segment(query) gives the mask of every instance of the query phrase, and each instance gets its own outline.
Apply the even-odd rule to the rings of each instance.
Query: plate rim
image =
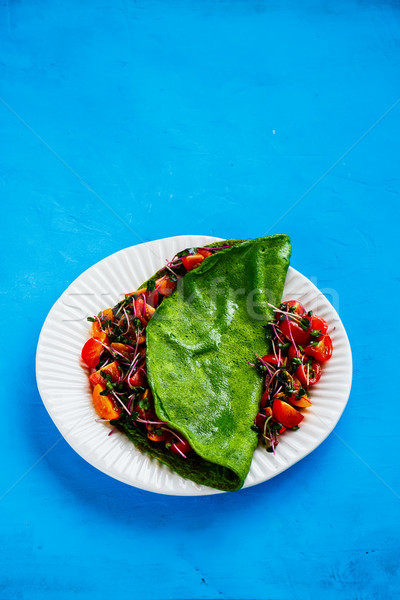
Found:
[[[203,485],[195,484],[198,489],[164,490],[156,489],[150,485],[146,486],[114,472],[110,467],[100,464],[91,457],[83,454],[65,430],[53,413],[44,388],[43,379],[44,375],[41,370],[41,352],[47,324],[52,319],[52,314],[59,305],[63,297],[76,283],[78,279],[84,278],[85,274],[119,254],[143,247],[165,243],[182,238],[201,238],[203,244],[226,240],[226,238],[196,234],[183,234],[144,242],[123,248],[104,257],[87,268],[72,281],[52,305],[44,321],[40,331],[36,350],[35,363],[36,380],[39,393],[47,412],[57,429],[68,444],[82,459],[101,472],[123,483],[142,490],[169,496],[182,496],[193,497],[227,493],[226,491],[216,489]],[[295,268],[289,266],[288,272],[305,279],[312,290],[325,299],[338,322],[341,326],[344,337],[346,357],[348,364],[348,370],[347,389],[343,395],[344,399],[340,408],[335,415],[324,435],[316,440],[307,448],[307,452],[303,453],[288,464],[284,464],[264,479],[243,485],[238,491],[264,483],[290,468],[312,452],[325,441],[335,428],[347,405],[351,392],[353,373],[353,363],[351,347],[347,332],[336,310],[313,282]],[[156,460],[145,455],[145,458],[152,461]],[[172,471],[173,475],[181,479],[179,475]],[[105,433],[99,428],[100,435]]]

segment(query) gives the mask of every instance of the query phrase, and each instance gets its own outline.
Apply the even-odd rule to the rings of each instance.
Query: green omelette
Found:
[[[157,417],[172,429],[183,434],[194,450],[184,459],[170,452],[163,445],[152,443],[141,430],[125,420],[116,421],[116,425],[126,433],[138,448],[165,463],[180,475],[196,482],[222,490],[233,491],[242,487],[249,470],[258,439],[251,427],[258,411],[262,390],[262,380],[255,369],[249,366],[255,354],[263,355],[270,351],[268,331],[264,326],[274,315],[269,303],[275,306],[280,304],[291,252],[290,239],[285,235],[275,235],[244,242],[233,240],[213,245],[234,245],[221,250],[204,260],[199,267],[185,274],[172,294],[164,299],[148,322],[146,337],[146,364],[148,381],[154,400],[154,406]],[[156,280],[165,271],[161,270],[145,283],[143,288]]]

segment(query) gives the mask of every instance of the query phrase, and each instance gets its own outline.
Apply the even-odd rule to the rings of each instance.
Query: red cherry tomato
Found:
[[[198,249],[197,252],[197,254],[199,254],[205,258],[211,256],[213,254],[212,252],[205,249]]]
[[[332,343],[331,339],[329,335],[325,335],[320,339],[316,345],[309,345],[304,348],[304,352],[308,355],[316,359],[317,361],[324,362],[330,359],[332,355],[333,349]]]
[[[158,306],[159,300],[159,295],[158,291],[155,290],[149,294],[147,299],[147,303],[151,306],[155,308]]]
[[[139,318],[143,326],[147,326],[147,321],[145,317],[146,313],[146,304],[141,294],[139,297],[135,299],[134,303],[136,316]]]
[[[310,334],[308,330],[304,330],[298,323],[286,316],[285,319],[279,323],[279,327],[282,333],[288,340],[300,345],[304,346],[308,344],[310,340]]]
[[[184,440],[185,441],[173,443],[170,448],[171,451],[176,454],[181,456],[182,453],[186,455],[186,454],[192,450],[192,449],[188,441]]]
[[[281,423],[284,427],[289,428],[297,426],[304,418],[302,414],[289,404],[283,401],[278,398],[275,398],[272,406],[273,414],[276,420]]]
[[[284,360],[282,357],[279,359],[274,355],[273,354],[269,354],[262,357],[262,360],[267,363],[269,364],[273,364],[279,366],[283,365]]]
[[[292,344],[289,348],[288,353],[288,360],[292,362],[293,358],[298,358],[301,360],[305,359],[304,358],[304,355],[301,353],[299,349]]]
[[[264,392],[261,399],[260,406],[261,408],[265,408],[269,401],[270,397],[270,393],[268,387]]]
[[[317,330],[321,332],[321,334],[326,334],[328,330],[328,323],[322,318],[316,315],[312,315],[310,327],[310,330]]]
[[[140,370],[139,370],[130,377],[127,380],[128,385],[132,386],[133,387],[137,386],[141,386],[145,387],[147,384],[147,379],[144,373]]]
[[[292,307],[292,311],[290,311],[302,316],[306,314],[306,312],[305,307],[299,301],[295,300],[291,300],[285,302],[281,304],[279,308],[284,311],[289,311]],[[276,312],[275,315],[276,320],[279,320],[280,317],[283,316],[281,312]],[[294,307],[294,311],[293,312],[293,307]]]
[[[316,384],[319,380],[321,376],[321,365],[317,362],[312,362],[308,369],[306,364],[299,365],[295,372],[295,378],[296,376],[304,388]]]
[[[91,338],[87,341],[83,347],[81,355],[82,359],[86,364],[90,368],[95,368],[99,362],[100,356],[103,351],[103,346],[98,342],[103,342],[104,344],[108,344],[108,339],[105,333],[101,333],[95,338]]]
[[[255,424],[262,432],[264,429],[264,427],[267,416],[266,414],[263,414],[259,412],[256,416],[255,420]]]

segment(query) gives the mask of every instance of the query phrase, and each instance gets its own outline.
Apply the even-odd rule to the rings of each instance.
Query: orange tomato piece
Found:
[[[295,392],[290,396],[287,399],[290,404],[299,408],[306,408],[311,406],[311,402],[307,393],[303,394],[298,400],[297,398],[298,394],[298,390],[302,388],[301,382],[294,376],[294,382]]]
[[[100,384],[105,385],[106,381],[101,374],[101,370],[102,371],[110,375],[113,381],[117,381],[120,374],[118,363],[115,361],[98,370],[93,373],[89,376],[89,380],[92,385]]]
[[[146,303],[145,308],[145,317],[147,320],[147,322],[151,318],[155,311],[155,308],[152,306]]]
[[[102,330],[99,323],[98,319],[92,323],[92,337],[99,339],[104,332]],[[112,320],[113,318],[113,313],[111,308],[110,308],[103,310],[99,317],[102,322],[109,319]]]
[[[295,392],[288,399],[288,400],[292,405],[297,407],[300,408],[306,408],[312,405],[307,394],[301,395],[300,399],[296,399],[296,398],[298,394],[299,393]]]
[[[83,347],[81,354],[82,359],[86,364],[90,368],[95,368],[99,362],[100,356],[103,350],[103,345],[98,342],[102,342],[107,345],[108,341],[107,335],[101,331],[101,335],[96,338],[91,338],[87,341]]]
[[[298,411],[288,403],[283,401],[278,398],[275,398],[272,406],[273,414],[274,418],[285,427],[289,428],[297,426],[303,420],[304,416]]]
[[[156,281],[156,290],[160,293],[165,296],[168,296],[172,294],[176,287],[176,282],[171,281],[165,276]]]
[[[198,253],[197,254],[193,254],[185,256],[182,258],[182,262],[184,266],[187,271],[190,271],[199,266],[203,261],[205,257],[202,254]]]
[[[158,442],[167,440],[169,436],[169,432],[163,431],[161,435],[159,435],[153,431],[148,431],[147,436],[151,441],[153,441]]]
[[[120,410],[115,404],[112,398],[108,395],[101,395],[101,392],[106,389],[104,385],[98,384],[94,386],[93,395],[93,405],[96,411],[100,418],[108,420],[114,419],[118,419],[120,415]]]
[[[128,357],[133,354],[134,350],[133,350],[128,346],[124,344],[115,342],[111,344],[111,349],[115,350],[118,354],[122,354],[124,357]]]

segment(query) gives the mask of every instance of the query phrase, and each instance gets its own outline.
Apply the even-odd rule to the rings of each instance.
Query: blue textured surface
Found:
[[[396,370],[386,375],[387,339],[398,331],[398,318],[382,321],[383,307],[396,305],[398,297],[399,138],[400,104],[385,114],[399,98],[400,24],[397,2],[281,2],[245,1],[164,2],[11,2],[0,7],[1,91],[0,117],[2,232],[1,291],[5,358],[2,385],[1,553],[0,600],[122,597],[130,598],[278,599],[351,598],[378,600],[399,597],[399,481]],[[340,312],[352,343],[355,373],[351,400],[335,432],[311,455],[272,481],[236,494],[190,499],[158,496],[124,486],[90,467],[62,440],[43,407],[35,385],[34,356],[39,331],[48,310],[67,285],[88,266],[116,250],[143,241],[188,232],[230,237],[253,237],[280,230],[291,235],[294,247],[292,264],[329,293]],[[297,206],[276,223],[301,196]]]

